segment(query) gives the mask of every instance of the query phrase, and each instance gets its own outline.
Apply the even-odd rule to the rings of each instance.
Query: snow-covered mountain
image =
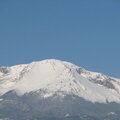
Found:
[[[0,67],[0,119],[3,120],[120,120],[120,80],[115,78],[110,77],[103,74],[89,71],[68,62],[53,59],[48,60],[44,60],[39,62],[33,62],[29,64],[19,65],[14,66],[10,67]]]
[[[45,60],[38,62],[33,62],[29,64],[20,65],[9,67],[0,67],[0,96],[4,95],[10,91],[15,91],[18,96],[22,96],[28,93],[44,91],[39,97],[48,98],[55,95],[54,94],[59,95],[57,96],[63,97],[67,95],[74,95],[82,98],[93,103],[98,102],[98,103],[102,103],[113,102],[120,103],[120,79],[113,78],[100,73],[92,72],[89,71],[68,62],[56,60],[54,59],[48,59],[50,60]],[[4,99],[2,98],[0,100],[1,101]]]

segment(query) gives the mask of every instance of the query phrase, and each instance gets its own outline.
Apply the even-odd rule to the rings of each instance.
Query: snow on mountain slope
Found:
[[[105,103],[106,101],[111,102],[116,102],[120,103],[120,80],[118,79],[107,76],[100,73],[91,72],[84,69],[68,62],[61,61],[52,59],[48,60],[44,60],[39,62],[33,62],[29,64],[13,66],[14,67],[0,67],[0,95],[2,95],[11,90],[15,90],[18,95],[22,95],[26,93],[42,90],[46,91],[43,95],[43,97],[47,97],[51,96],[56,93],[62,93],[59,95],[63,96],[66,94],[71,94],[76,95],[92,102],[103,102]]]

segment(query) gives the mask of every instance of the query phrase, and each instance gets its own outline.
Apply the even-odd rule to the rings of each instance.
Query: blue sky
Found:
[[[116,77],[120,77],[120,53],[119,55],[120,49],[120,4],[119,0],[0,0],[0,66],[9,66],[17,64],[30,63],[28,62],[52,58],[69,61],[78,65],[84,67],[89,70],[94,71],[100,72]]]

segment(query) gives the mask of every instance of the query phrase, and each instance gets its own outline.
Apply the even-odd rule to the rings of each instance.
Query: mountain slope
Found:
[[[120,103],[120,80],[118,79],[107,76],[100,73],[91,72],[84,69],[68,62],[61,61],[52,59],[49,60],[45,60],[38,62],[33,62],[29,64],[13,66],[11,67],[0,67],[0,94],[1,96],[5,94],[10,91],[14,91],[18,94],[17,95],[21,96],[27,93],[39,91],[44,91],[43,94],[39,94],[44,98],[52,97],[55,93],[59,96],[63,97],[66,95],[75,95],[89,101],[94,102],[104,103],[109,102],[113,102]],[[2,102],[2,97],[1,100]]]

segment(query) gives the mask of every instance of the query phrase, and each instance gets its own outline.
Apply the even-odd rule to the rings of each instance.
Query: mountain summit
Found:
[[[110,77],[103,74],[89,71],[68,62],[52,59],[48,60],[44,60],[39,62],[33,62],[29,64],[19,65],[14,66],[10,67],[0,67],[0,120],[120,120],[120,80],[115,78]]]
[[[63,97],[67,95],[74,95],[82,98],[93,103],[97,102],[100,103],[113,102],[120,103],[120,80],[115,78],[110,77],[100,73],[92,72],[89,71],[75,65],[71,63],[63,61],[52,59],[47,59],[49,60],[45,60],[38,62],[33,62],[29,64],[13,66],[11,67],[0,67],[0,94],[1,96],[5,94],[10,91],[15,91],[18,96],[22,96],[25,94],[33,92],[37,92],[44,91],[39,95],[43,97],[43,98],[47,98],[56,95]]]

